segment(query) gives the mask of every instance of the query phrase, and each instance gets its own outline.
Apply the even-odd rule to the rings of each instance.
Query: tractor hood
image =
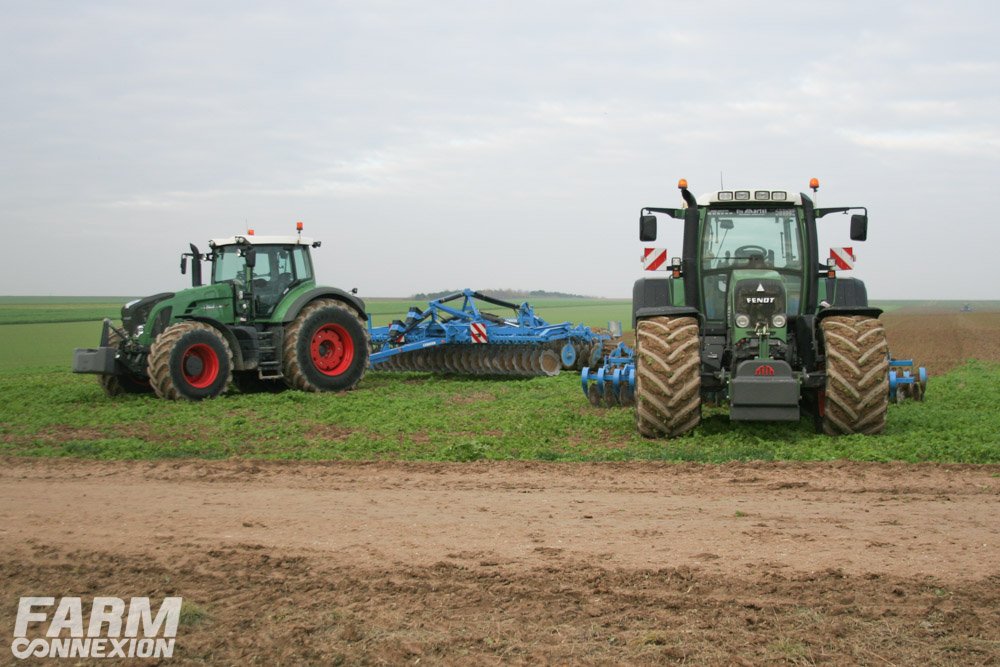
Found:
[[[770,328],[774,327],[773,316],[786,314],[786,293],[784,284],[777,272],[756,270],[735,270],[732,277],[731,302],[731,311],[738,328],[754,329],[759,325],[765,325]],[[741,316],[748,318],[747,322]],[[740,321],[746,322],[743,326]]]
[[[124,305],[121,310],[121,318],[124,330],[131,336],[135,336],[142,332],[139,329],[145,325],[153,308],[159,303],[175,296],[175,293],[160,293],[150,296],[129,302]]]

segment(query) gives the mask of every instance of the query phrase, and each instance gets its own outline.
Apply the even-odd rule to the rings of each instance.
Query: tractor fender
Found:
[[[696,308],[684,306],[649,306],[636,309],[634,315],[634,319],[636,323],[641,320],[653,317],[667,316],[668,317],[692,317],[697,319],[700,328],[702,327],[704,318],[702,314]]]
[[[815,317],[813,324],[815,340],[819,342],[819,351],[825,354],[825,341],[822,335],[821,321],[827,317],[834,316],[854,316],[858,315],[870,317],[877,319],[883,312],[881,308],[867,307],[842,307],[833,306],[820,310]]]
[[[230,327],[214,319],[201,316],[181,316],[176,319],[186,321],[198,321],[209,325],[216,329],[226,340],[231,350],[233,357],[233,370],[245,370],[245,363],[243,358],[241,345]]]
[[[867,307],[850,307],[833,306],[822,309],[815,315],[815,325],[818,329],[820,322],[825,318],[831,316],[847,316],[860,315],[872,317],[877,319],[883,312],[881,308]]]
[[[307,304],[319,298],[331,298],[343,302],[352,308],[363,321],[367,319],[364,301],[350,293],[336,288],[326,287],[319,287],[305,293],[297,298],[287,310],[282,318],[282,323],[286,324],[292,322]]]

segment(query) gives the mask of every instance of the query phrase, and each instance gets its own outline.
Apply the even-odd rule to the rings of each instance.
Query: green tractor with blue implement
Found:
[[[305,391],[345,391],[356,387],[368,365],[369,345],[364,302],[353,293],[316,285],[310,251],[321,243],[302,236],[302,223],[298,223],[296,236],[255,236],[252,230],[245,235],[209,241],[210,252],[202,254],[193,243],[181,259],[181,272],[186,274],[190,260],[192,287],[173,293],[161,293],[124,304],[119,327],[105,319],[99,347],[75,350],[73,372],[96,374],[107,395],[154,392],[162,398],[198,400],[223,395],[233,383],[243,391],[274,390],[288,387]],[[210,277],[203,285],[202,262],[208,262]]]

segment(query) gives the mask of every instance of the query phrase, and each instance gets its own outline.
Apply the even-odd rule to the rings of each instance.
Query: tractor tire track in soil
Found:
[[[756,664],[767,662],[850,664],[997,664],[1000,655],[1000,466],[922,465],[847,463],[745,463],[720,465],[488,463],[289,463],[237,461],[125,462],[7,459],[0,468],[0,625],[9,639],[20,595],[183,596],[190,612],[180,627],[173,664],[427,664],[649,663]]]

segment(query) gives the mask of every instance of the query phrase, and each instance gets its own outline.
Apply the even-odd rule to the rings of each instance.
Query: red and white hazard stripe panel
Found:
[[[645,247],[643,251],[642,261],[644,270],[649,271],[667,271],[669,267],[667,260],[667,249],[663,248],[655,248]]]
[[[835,263],[838,270],[850,270],[854,268],[856,258],[852,247],[841,247],[837,248],[831,248],[830,257],[835,260]]]
[[[486,343],[488,342],[486,325],[483,323],[470,323],[470,331],[472,343]]]

